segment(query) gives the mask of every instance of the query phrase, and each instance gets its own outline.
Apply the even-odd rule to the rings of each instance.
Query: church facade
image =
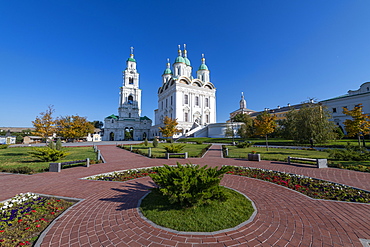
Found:
[[[123,84],[120,88],[118,115],[113,114],[105,118],[104,123],[104,132],[102,140],[105,141],[138,140],[143,140],[149,137],[150,130],[152,122],[147,116],[141,117],[141,90],[139,87],[139,74],[136,67],[137,65],[133,53],[133,49],[132,47],[130,56],[126,62],[126,68],[123,72]]]
[[[202,53],[201,63],[196,73],[196,77],[193,77],[191,63],[187,56],[186,46],[184,44],[184,49],[179,48],[177,57],[171,68],[169,60],[167,62],[167,66],[162,76],[162,84],[158,90],[158,107],[155,111],[155,124],[151,129],[151,138],[162,135],[157,128],[163,126],[163,120],[166,115],[173,119],[177,119],[178,124],[177,128],[181,131],[175,137],[186,135],[199,130],[212,123],[216,123],[216,89],[210,80],[210,72],[205,62],[204,56]]]

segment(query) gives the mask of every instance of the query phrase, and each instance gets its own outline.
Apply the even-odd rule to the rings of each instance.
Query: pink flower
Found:
[[[41,226],[39,223],[38,225],[36,225],[37,228]]]

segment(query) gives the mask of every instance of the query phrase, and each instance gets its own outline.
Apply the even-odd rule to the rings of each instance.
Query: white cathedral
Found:
[[[177,128],[181,131],[173,137],[186,136],[201,129],[205,126],[216,122],[216,104],[215,87],[210,81],[210,72],[205,62],[204,54],[202,55],[201,62],[195,78],[192,75],[192,68],[191,63],[187,56],[186,44],[184,50],[178,49],[178,55],[175,61],[172,65],[172,71],[170,65],[169,60],[162,76],[162,85],[158,90],[158,109],[155,110],[155,124],[151,129],[151,133],[152,137],[157,136],[161,136],[158,127],[163,126],[163,120],[166,115],[173,119],[177,119],[178,124]]]
[[[133,54],[133,48],[131,48],[131,53],[126,63],[126,68],[123,72],[123,84],[120,90],[120,94],[118,111],[118,115],[113,114],[105,118],[104,128],[103,141],[142,140],[146,138],[151,139],[162,136],[158,127],[163,126],[163,120],[166,115],[173,119],[177,119],[179,132],[173,137],[187,136],[204,131],[200,135],[208,136],[208,126],[216,123],[216,88],[210,81],[210,72],[205,62],[204,56],[202,53],[201,63],[194,78],[192,74],[192,67],[187,55],[186,44],[183,50],[179,47],[177,57],[171,68],[169,60],[162,76],[162,84],[158,90],[158,109],[154,110],[155,116],[155,125],[152,127],[152,122],[147,116],[141,117],[141,90],[139,87],[139,74],[136,68],[136,61]]]

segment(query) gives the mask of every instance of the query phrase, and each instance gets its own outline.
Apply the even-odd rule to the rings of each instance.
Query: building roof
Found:
[[[320,101],[320,102],[324,102],[333,100],[346,98],[353,97],[357,96],[362,95],[370,94],[370,92],[364,92],[366,93],[351,94],[353,95],[347,94],[343,95],[328,99]]]
[[[140,120],[152,120],[146,116],[142,117],[140,117]]]

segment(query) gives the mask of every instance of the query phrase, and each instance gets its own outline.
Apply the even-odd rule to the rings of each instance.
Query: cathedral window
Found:
[[[133,84],[133,78],[131,76],[129,79],[129,84]]]
[[[166,99],[166,109],[168,106],[168,99]]]
[[[206,114],[206,123],[209,123],[209,116],[210,115]]]
[[[186,105],[187,103],[188,105],[188,95],[186,94],[184,100]]]
[[[195,98],[195,105],[198,106],[199,106],[199,97],[197,95]]]
[[[205,107],[209,107],[209,99],[207,98],[205,98]]]
[[[161,103],[161,108],[163,111],[163,100]]]
[[[188,119],[188,113],[186,111],[184,117],[185,122],[186,122],[190,121]]]

